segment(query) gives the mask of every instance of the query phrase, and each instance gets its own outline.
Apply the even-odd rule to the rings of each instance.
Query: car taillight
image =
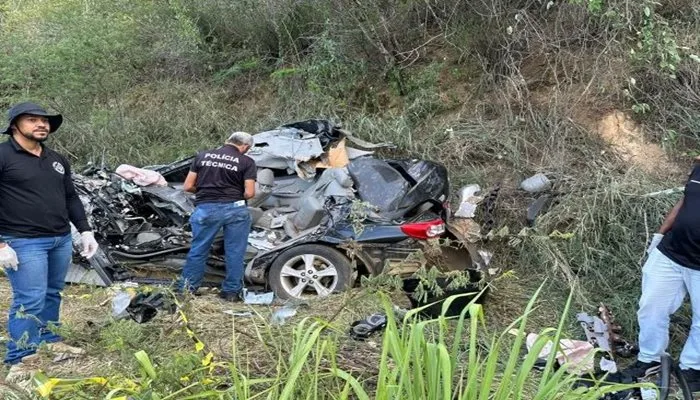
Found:
[[[403,233],[413,238],[424,239],[434,238],[442,235],[445,231],[444,221],[440,219],[431,220],[431,221],[406,224],[399,226]]]

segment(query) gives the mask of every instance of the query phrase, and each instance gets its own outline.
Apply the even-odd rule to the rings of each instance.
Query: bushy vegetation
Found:
[[[394,142],[399,147],[391,156],[419,156],[441,161],[449,168],[452,188],[475,182],[485,187],[502,184],[494,236],[487,245],[495,253],[493,265],[519,279],[493,282],[493,298],[512,296],[512,287],[531,294],[547,277],[539,323],[562,319],[567,290],[573,290],[573,308],[587,309],[603,301],[612,306],[629,337],[635,333],[635,309],[645,244],[679,194],[646,195],[681,184],[691,156],[698,155],[700,124],[700,3],[696,0],[570,0],[566,1],[330,0],[222,1],[0,0],[0,107],[5,108],[18,100],[33,99],[63,113],[67,121],[51,142],[78,166],[93,163],[148,165],[172,161],[219,142],[232,130],[256,131],[307,118],[330,118],[367,140]],[[622,110],[641,124],[645,141],[660,144],[679,170],[642,169],[626,162],[595,133],[598,120],[611,110]],[[540,171],[555,177],[555,203],[534,227],[524,228],[524,209],[533,198],[516,189],[521,178]],[[343,393],[360,397],[372,389],[357,387],[349,375],[322,376]],[[332,351],[332,344],[317,338],[309,342],[315,358]],[[429,341],[429,347],[438,361],[442,342]],[[318,374],[303,375],[304,384],[317,385]],[[312,336],[321,325],[299,327]],[[129,358],[134,347],[127,343],[123,348]],[[529,297],[515,296],[523,306]]]

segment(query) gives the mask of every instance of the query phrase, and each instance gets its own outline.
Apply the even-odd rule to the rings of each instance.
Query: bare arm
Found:
[[[196,183],[197,173],[189,171],[187,176],[183,185],[183,190],[187,192],[194,193],[195,193],[196,189],[195,185]]]
[[[245,199],[247,200],[253,198],[255,195],[255,180],[250,179],[246,179],[245,181],[244,198]]]
[[[679,211],[683,204],[683,199],[680,199],[667,215],[664,221],[658,231],[659,233],[664,234],[668,232],[671,228],[674,222]]]

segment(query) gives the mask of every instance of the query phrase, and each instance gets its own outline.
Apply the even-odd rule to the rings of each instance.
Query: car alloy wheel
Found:
[[[273,263],[268,276],[270,284],[279,298],[325,297],[334,292],[343,290],[352,285],[352,267],[349,260],[339,251],[323,245],[301,245],[290,249],[280,254]]]

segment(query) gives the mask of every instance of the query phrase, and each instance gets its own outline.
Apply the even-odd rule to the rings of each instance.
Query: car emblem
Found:
[[[64,168],[62,164],[56,161],[52,163],[54,170],[63,175],[65,172]]]

